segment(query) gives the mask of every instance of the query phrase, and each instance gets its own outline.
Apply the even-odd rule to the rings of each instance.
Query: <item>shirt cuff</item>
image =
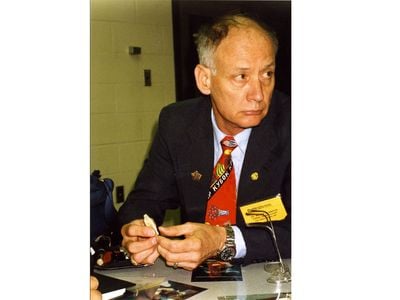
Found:
[[[231,226],[234,231],[235,240],[236,248],[236,254],[234,258],[236,259],[239,258],[243,258],[246,254],[247,250],[245,242],[242,234],[240,229],[236,226]]]

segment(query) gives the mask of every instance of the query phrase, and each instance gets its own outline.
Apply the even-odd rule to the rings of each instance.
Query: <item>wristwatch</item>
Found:
[[[230,261],[235,257],[236,253],[236,247],[235,242],[234,231],[232,227],[228,225],[226,227],[225,225],[226,233],[226,240],[224,245],[222,249],[218,251],[217,256],[217,258],[223,261]]]

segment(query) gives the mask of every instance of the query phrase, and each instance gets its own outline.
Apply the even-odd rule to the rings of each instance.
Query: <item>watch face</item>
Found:
[[[220,253],[220,256],[221,260],[225,261],[229,261],[233,259],[236,253],[236,252],[235,248],[227,247]]]

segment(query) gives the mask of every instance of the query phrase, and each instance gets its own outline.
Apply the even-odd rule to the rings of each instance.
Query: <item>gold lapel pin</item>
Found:
[[[259,176],[258,172],[253,172],[250,177],[252,181],[257,181],[259,177]]]
[[[201,172],[200,174],[197,170],[191,173],[192,179],[192,180],[196,181],[200,181],[200,180],[202,176]]]

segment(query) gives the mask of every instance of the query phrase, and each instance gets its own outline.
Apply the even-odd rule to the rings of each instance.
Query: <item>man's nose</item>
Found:
[[[259,102],[263,100],[263,94],[262,83],[260,79],[256,78],[254,78],[254,79],[250,81],[249,86],[248,96],[248,100]]]

